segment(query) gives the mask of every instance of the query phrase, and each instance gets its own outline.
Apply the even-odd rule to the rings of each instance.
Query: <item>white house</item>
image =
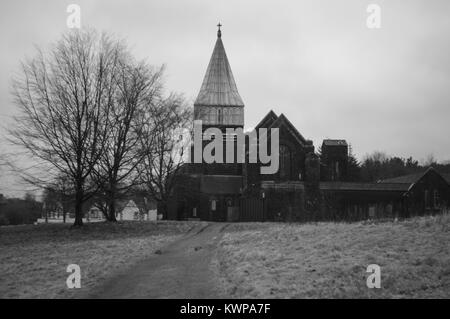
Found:
[[[155,209],[151,210],[150,209],[146,215],[145,220],[150,221],[156,221],[157,219],[157,210]]]
[[[139,220],[140,218],[140,212],[138,207],[133,200],[129,200],[127,204],[125,206],[119,214],[118,212],[116,218],[119,220]]]

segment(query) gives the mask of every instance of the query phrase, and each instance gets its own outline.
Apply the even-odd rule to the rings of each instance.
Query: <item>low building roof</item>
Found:
[[[347,182],[320,182],[320,190],[341,191],[388,191],[403,192],[408,191],[410,184],[398,183],[369,183]]]
[[[444,173],[440,175],[442,175],[442,176],[447,182],[448,183],[450,184],[450,173]]]
[[[411,188],[417,183],[425,176],[430,173],[432,173],[436,174],[442,178],[445,182],[450,185],[450,175],[440,173],[435,169],[432,166],[425,170],[425,171],[420,173],[410,174],[393,178],[387,179],[382,180],[378,181],[379,184],[394,183],[409,185],[409,189]]]
[[[424,172],[420,172],[422,173],[410,174],[401,176],[393,178],[385,179],[379,181],[378,183],[400,183],[411,184],[417,182],[424,174]]]

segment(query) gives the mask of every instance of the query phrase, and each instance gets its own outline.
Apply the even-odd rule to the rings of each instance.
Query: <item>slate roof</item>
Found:
[[[406,175],[394,178],[387,179],[381,180],[375,183],[365,183],[343,182],[320,182],[320,189],[324,190],[347,191],[393,191],[406,192],[410,190],[419,180],[429,172],[433,171],[440,175],[448,182],[450,181],[450,174],[441,174],[435,170],[431,167],[425,171],[420,173]]]
[[[271,126],[271,125],[278,117],[274,111],[272,110],[270,110],[268,114],[261,120],[255,128],[257,130],[260,128],[267,128]]]
[[[378,181],[377,185],[378,184],[390,184],[395,183],[395,184],[408,186],[408,190],[410,189],[420,180],[427,174],[430,172],[434,172],[435,173],[441,177],[449,184],[450,184],[450,175],[440,173],[433,168],[434,167],[429,167],[428,169],[423,172],[419,173],[406,175],[394,178],[386,179]]]
[[[299,143],[301,145],[309,147],[313,147],[313,142],[304,138],[299,132],[296,128],[287,118],[284,114],[281,114],[277,117],[273,111],[270,111],[263,119],[258,125],[255,129],[257,129],[260,127],[267,127],[267,134],[273,128],[280,128],[283,126],[288,130]],[[264,134],[259,137],[259,143],[266,143],[266,139],[270,139],[270,135]]]
[[[450,174],[448,173],[442,173],[432,167],[428,167],[425,171],[418,173],[405,175],[393,178],[386,179],[378,181],[378,183],[399,183],[412,184],[416,183],[424,176],[431,171],[432,171],[441,177],[448,183],[450,184]]]
[[[288,129],[300,143],[300,144],[305,145],[312,145],[312,141],[307,140],[301,135],[297,129],[289,120],[283,113],[270,125],[269,129],[270,128],[277,128],[281,127],[281,125],[285,124]]]
[[[393,178],[392,178],[381,180],[377,183],[399,183],[410,184],[414,183],[420,179],[424,174],[424,172],[420,172],[422,173],[410,174],[406,175]]]
[[[244,104],[239,94],[225,50],[221,37],[221,33],[218,31],[218,37],[209,63],[207,69],[200,91],[194,104],[194,106],[232,106],[243,107]]]

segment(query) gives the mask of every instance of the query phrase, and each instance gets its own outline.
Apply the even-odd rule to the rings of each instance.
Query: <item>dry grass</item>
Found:
[[[0,298],[65,298],[81,296],[114,273],[131,265],[136,262],[149,256],[169,242],[174,240],[197,224],[193,222],[164,222],[155,223],[143,222],[120,222],[116,224],[101,223],[86,224],[83,228],[73,228],[68,225],[58,224],[16,226],[0,227]],[[67,289],[66,280],[69,273],[66,273],[66,266],[73,263],[79,265],[81,269],[81,289]]]
[[[351,224],[337,223],[296,224],[260,223],[238,224],[230,226],[222,239],[214,262],[215,268],[219,275],[226,295],[236,298],[450,298],[450,216],[417,218],[398,222],[368,223],[355,223]],[[368,289],[366,285],[367,276],[366,269],[369,264],[378,264],[381,268],[381,289]]]

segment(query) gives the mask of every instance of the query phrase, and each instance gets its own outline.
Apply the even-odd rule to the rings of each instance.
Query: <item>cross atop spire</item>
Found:
[[[221,26],[222,26],[220,22],[219,22],[217,26],[218,27],[218,31],[217,34],[218,38],[221,38],[221,29],[220,31]]]

